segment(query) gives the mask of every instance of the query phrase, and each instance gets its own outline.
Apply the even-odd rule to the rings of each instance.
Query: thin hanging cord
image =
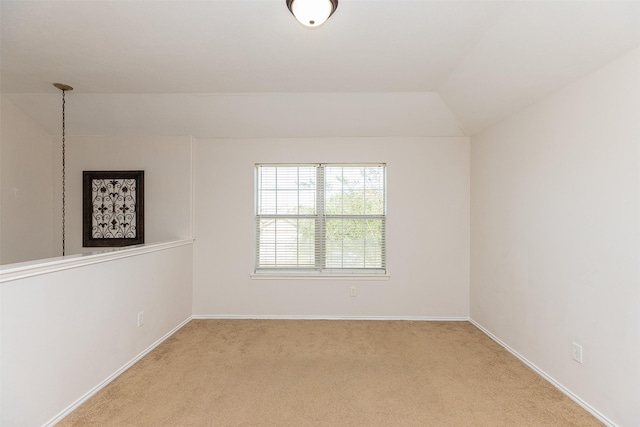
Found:
[[[65,125],[65,90],[62,90],[62,255],[65,256],[65,243],[66,231],[66,143],[65,138],[66,134]]]
[[[73,90],[73,87],[60,83],[55,83],[52,85],[62,91],[62,255],[66,255],[66,181],[66,131],[65,126],[66,122],[65,117],[65,92],[68,91]]]

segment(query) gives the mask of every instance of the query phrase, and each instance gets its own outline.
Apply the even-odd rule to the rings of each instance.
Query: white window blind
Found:
[[[288,165],[256,164],[256,272],[372,273],[386,273],[385,237],[386,201],[386,183],[385,164],[342,165],[338,164],[308,164]]]

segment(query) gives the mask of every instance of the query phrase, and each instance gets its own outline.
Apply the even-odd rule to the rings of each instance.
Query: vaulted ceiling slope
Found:
[[[469,136],[560,88],[584,76],[640,45],[640,1],[569,2],[565,1],[515,1],[343,0],[326,25],[312,31],[303,27],[288,13],[284,0],[66,1],[5,1],[0,2],[1,36],[0,76],[2,93],[52,133],[59,133],[59,93],[50,83],[61,82],[75,86],[69,98],[70,134],[134,133],[189,134],[200,137],[411,136]]]

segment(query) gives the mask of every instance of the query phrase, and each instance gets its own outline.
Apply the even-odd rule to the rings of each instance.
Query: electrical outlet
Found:
[[[142,311],[143,312],[139,312],[137,316],[137,326],[139,327],[143,326],[144,322],[144,312]]]
[[[572,342],[572,359],[579,363],[583,363],[583,351],[582,346],[574,342],[573,344]]]
[[[350,296],[352,297],[356,297],[357,295],[357,290],[355,286],[351,286],[350,289]]]

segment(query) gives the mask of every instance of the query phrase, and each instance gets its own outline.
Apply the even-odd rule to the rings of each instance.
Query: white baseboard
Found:
[[[469,321],[481,331],[520,360],[556,388],[590,413],[600,421],[609,427],[617,427],[617,425],[582,399],[553,378],[501,340],[496,336],[473,319],[469,317]]]
[[[53,418],[43,425],[43,427],[48,427],[53,426],[62,420],[66,416],[99,391],[111,382],[146,355],[155,348],[179,330],[193,318],[189,317],[182,322],[151,345],[131,360],[85,394]]]
[[[215,320],[238,320],[242,319],[269,320],[377,320],[430,321],[468,321],[469,317],[444,317],[422,316],[353,316],[331,315],[245,315],[224,314],[220,315],[193,315],[192,318],[202,320],[210,319]]]

